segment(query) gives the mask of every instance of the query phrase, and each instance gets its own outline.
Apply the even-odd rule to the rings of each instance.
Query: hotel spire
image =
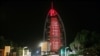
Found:
[[[53,0],[51,3],[51,9],[53,9]]]

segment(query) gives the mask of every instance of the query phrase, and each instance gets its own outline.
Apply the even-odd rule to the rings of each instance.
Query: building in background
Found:
[[[0,56],[4,56],[4,49],[0,49]]]
[[[50,43],[47,41],[45,41],[40,44],[41,50],[41,55],[45,55],[43,54],[47,55],[50,50]]]
[[[30,52],[28,47],[19,47],[17,50],[17,56],[31,56],[31,52]]]
[[[10,54],[11,46],[5,46],[4,52],[4,56],[9,56]]]
[[[2,49],[0,49],[0,56],[9,56],[10,54],[11,46],[6,46]]]
[[[51,54],[58,54],[59,52],[58,53],[59,49],[63,46],[66,46],[66,35],[64,27],[63,22],[61,19],[61,18],[55,9],[54,10],[53,3],[51,3],[51,7],[47,15],[44,28],[44,34],[43,38],[44,36],[44,41],[48,41],[49,45],[47,46],[48,49],[48,46],[50,46],[50,49],[48,53]]]
[[[0,56],[31,56],[31,51],[30,53],[29,48],[24,47],[20,47],[14,48],[12,50],[12,46],[6,46],[2,49],[0,49]]]

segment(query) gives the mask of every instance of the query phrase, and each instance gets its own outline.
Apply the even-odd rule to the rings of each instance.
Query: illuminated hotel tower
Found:
[[[61,47],[62,46],[66,46],[66,35],[63,23],[61,19],[61,18],[57,12],[53,7],[53,3],[51,3],[51,7],[47,15],[44,28],[44,37],[43,35],[44,39],[45,40],[49,40],[50,46],[50,51],[53,52],[58,52],[58,51]]]

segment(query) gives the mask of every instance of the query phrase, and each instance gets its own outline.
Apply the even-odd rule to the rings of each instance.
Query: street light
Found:
[[[69,47],[65,47],[65,52],[65,56],[67,55],[68,56],[67,52],[66,51]]]
[[[39,45],[39,47],[42,47],[43,46],[43,42],[42,41]]]
[[[29,48],[25,46],[24,48],[23,46],[23,56],[25,56],[24,53],[25,53],[24,49]]]

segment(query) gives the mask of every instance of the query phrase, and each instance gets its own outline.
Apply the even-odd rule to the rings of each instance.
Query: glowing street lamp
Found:
[[[23,47],[23,56],[25,56],[24,52],[25,54],[25,52],[24,48],[25,49],[29,47],[24,46],[26,47]]]
[[[43,42],[42,41],[39,45],[39,47],[42,47],[43,46]]]
[[[69,47],[65,47],[65,52],[65,56],[67,55],[68,56],[68,53],[66,51]]]

